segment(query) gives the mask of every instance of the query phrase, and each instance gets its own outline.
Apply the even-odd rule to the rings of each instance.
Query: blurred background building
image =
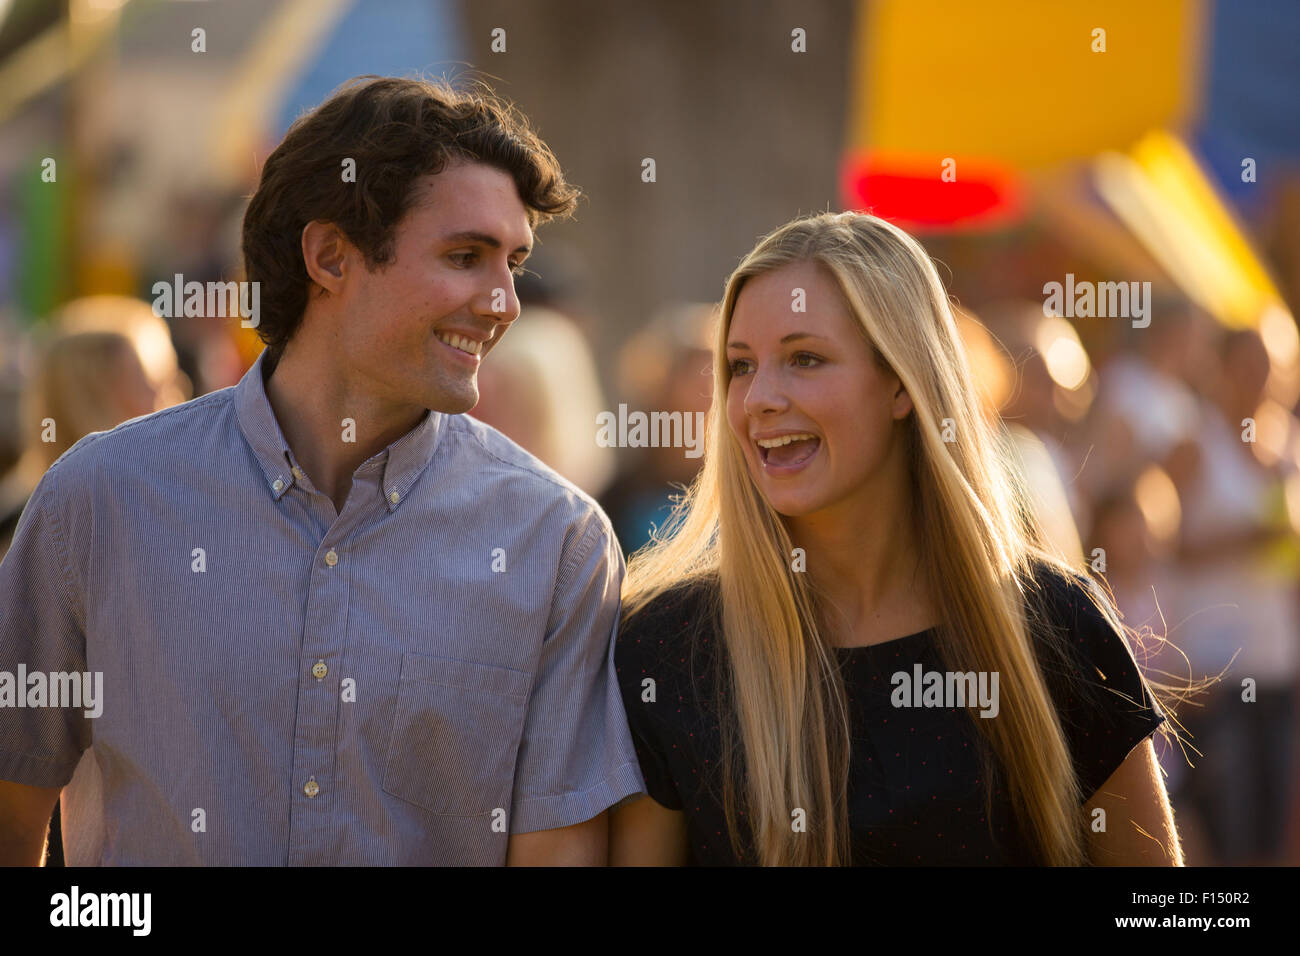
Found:
[[[1151,678],[1223,676],[1213,692],[1178,710],[1196,751],[1161,753],[1191,863],[1266,864],[1300,860],[1296,686],[1299,673],[1300,341],[1294,317],[1300,297],[1300,6],[1289,0],[1099,0],[1053,4],[1007,0],[664,1],[621,5],[574,0],[0,0],[0,551],[48,457],[85,433],[235,383],[261,349],[254,333],[222,315],[147,321],[155,281],[239,279],[239,222],[263,161],[293,119],[355,74],[481,75],[524,110],[586,195],[574,220],[545,227],[520,289],[524,317],[483,370],[481,416],[603,500],[629,553],[644,542],[699,463],[677,448],[598,448],[595,415],[618,407],[694,413],[710,403],[712,311],[727,275],[760,236],[797,215],[842,208],[868,209],[913,231],[941,265],[987,399],[1054,545],[1108,580]],[[1070,301],[1049,305],[1047,284],[1151,283],[1145,315],[1082,315]],[[57,444],[41,424],[58,420]]]

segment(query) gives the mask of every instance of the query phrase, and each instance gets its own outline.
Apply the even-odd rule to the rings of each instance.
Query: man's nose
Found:
[[[504,277],[496,277],[486,285],[474,299],[473,310],[480,317],[508,323],[517,319],[520,315],[521,307],[515,291],[512,277],[507,269]]]

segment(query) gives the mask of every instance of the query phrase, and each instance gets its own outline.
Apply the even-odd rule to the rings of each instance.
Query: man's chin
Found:
[[[472,410],[479,403],[479,394],[476,387],[472,387],[467,391],[458,391],[454,393],[444,393],[431,397],[427,406],[433,410],[447,414],[463,414]]]

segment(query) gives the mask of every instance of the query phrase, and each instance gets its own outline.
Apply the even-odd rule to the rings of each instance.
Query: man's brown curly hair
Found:
[[[514,107],[501,100],[481,81],[461,91],[442,81],[366,76],[350,80],[321,105],[297,119],[264,164],[259,185],[244,216],[242,245],[247,281],[260,282],[261,317],[257,332],[277,359],[301,322],[312,286],[301,251],[301,233],[314,220],[333,222],[363,255],[371,269],[391,263],[396,228],[412,204],[416,179],[441,172],[452,160],[470,160],[500,169],[512,177],[533,228],[556,216],[570,215],[580,192],[566,181],[555,157]],[[344,181],[344,161],[355,161],[355,182]]]

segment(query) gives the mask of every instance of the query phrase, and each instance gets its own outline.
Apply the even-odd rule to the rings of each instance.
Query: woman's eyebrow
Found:
[[[802,338],[812,338],[825,340],[825,337],[809,332],[799,331],[788,334],[781,339],[779,344],[785,344],[791,341]],[[745,343],[737,341],[728,342],[727,349],[735,348],[748,350],[750,347]]]

